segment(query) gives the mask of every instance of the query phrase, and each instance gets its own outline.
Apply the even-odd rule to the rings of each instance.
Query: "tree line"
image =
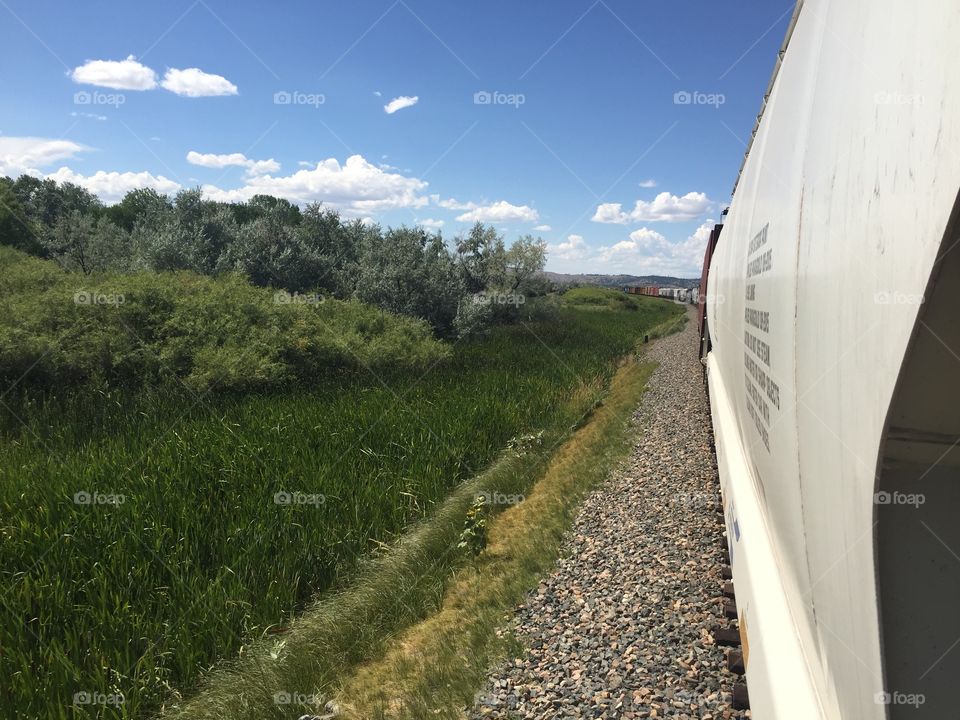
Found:
[[[131,190],[117,204],[107,205],[81,186],[23,175],[16,179],[0,178],[0,243],[57,263],[65,271],[78,273],[191,271],[209,276],[240,272],[254,284],[294,293],[316,292],[340,299],[356,299],[388,311],[424,319],[439,337],[461,337],[481,330],[494,322],[511,320],[527,297],[544,293],[549,285],[542,275],[546,255],[544,242],[527,234],[508,245],[495,228],[478,223],[448,243],[439,231],[429,232],[421,227],[383,227],[341,217],[337,212],[314,202],[304,208],[270,195],[258,195],[245,202],[226,203],[204,200],[200,188],[181,190],[173,198],[150,189]]]

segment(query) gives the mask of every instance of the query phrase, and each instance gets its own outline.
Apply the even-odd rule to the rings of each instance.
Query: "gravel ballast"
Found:
[[[738,678],[727,670],[724,649],[715,645],[711,629],[724,624],[722,599],[724,531],[713,451],[711,422],[697,349],[696,324],[692,316],[683,331],[652,343],[644,358],[659,363],[637,412],[640,434],[629,459],[584,501],[555,568],[517,611],[514,630],[526,653],[495,669],[470,714],[471,718],[697,718],[703,720],[749,717],[749,711],[732,710],[730,690]]]

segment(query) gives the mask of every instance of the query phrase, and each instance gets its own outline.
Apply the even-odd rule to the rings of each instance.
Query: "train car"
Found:
[[[711,235],[700,293],[704,352],[743,653],[753,718],[873,720],[960,717],[960,665],[960,324],[955,313],[960,297],[960,68],[955,51],[960,31],[960,5],[954,0],[808,0],[797,4],[756,123],[725,223]]]
[[[709,271],[713,253],[719,240],[720,234],[723,228],[723,224],[716,224],[710,234],[705,248],[703,269],[697,295],[698,299],[698,326],[700,338],[700,352],[703,359],[710,350],[710,337],[707,327],[706,302],[708,295],[707,291]]]

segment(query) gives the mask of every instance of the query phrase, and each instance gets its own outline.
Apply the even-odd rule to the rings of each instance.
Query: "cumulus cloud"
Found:
[[[583,259],[589,256],[591,250],[582,236],[574,234],[568,236],[566,241],[555,244],[551,244],[547,245],[548,255],[551,259],[565,260],[566,261]]]
[[[244,167],[249,175],[260,175],[280,171],[280,163],[271,158],[267,160],[255,160],[247,158],[244,154],[240,153],[223,154],[201,153],[194,151],[188,151],[186,158],[190,164],[211,168],[222,168],[232,166]]]
[[[625,224],[631,222],[677,222],[693,220],[701,216],[709,210],[711,204],[705,193],[691,192],[683,196],[677,196],[663,191],[651,202],[637,200],[633,209],[629,212],[625,212],[620,203],[604,203],[599,205],[592,220],[599,223]]]
[[[653,179],[647,179],[640,182],[639,185],[642,188],[646,188],[648,189],[657,187],[657,182]]]
[[[538,225],[533,228],[535,231],[544,232],[548,232],[552,230],[551,226],[547,224],[541,224],[543,225]]]
[[[190,97],[237,95],[238,87],[222,76],[205,72],[197,68],[188,68],[186,69],[168,69],[161,84],[166,89],[179,95]]]
[[[715,224],[712,219],[707,219],[687,240],[695,247],[699,247],[701,257],[706,249],[707,242]]]
[[[680,276],[695,276],[699,275],[706,243],[713,226],[713,220],[708,220],[684,240],[679,242],[670,242],[661,234],[645,227],[631,232],[629,239],[618,242],[612,245],[599,248],[595,260],[600,269],[607,271],[626,272],[633,274],[658,274]]]
[[[644,227],[631,233],[628,240],[621,241],[611,246],[601,248],[599,252],[600,258],[605,262],[636,262],[658,254],[670,253],[671,245],[662,234]]]
[[[157,86],[156,75],[155,71],[137,61],[134,56],[130,55],[124,60],[119,61],[105,60],[90,60],[74,69],[70,74],[71,79],[76,83],[93,85],[115,89],[140,91],[153,89]]]
[[[24,173],[36,175],[41,174],[39,169],[58,161],[75,157],[79,153],[90,149],[85,146],[68,140],[31,137],[0,136],[0,175],[16,176]]]
[[[418,219],[416,223],[424,228],[429,229],[440,229],[444,226],[445,222],[444,220],[438,219],[427,218],[422,220]]]
[[[478,207],[477,203],[467,202],[461,202],[453,198],[443,198],[438,194],[431,194],[429,197],[430,202],[441,208],[451,210],[472,210]]]
[[[62,167],[56,171],[45,176],[60,183],[69,182],[85,188],[99,197],[107,204],[118,202],[125,194],[131,190],[142,188],[152,188],[161,193],[174,193],[182,188],[180,184],[161,175],[155,176],[148,172],[112,172],[98,171],[94,174],[87,176],[77,173],[66,167]]]
[[[415,105],[419,100],[419,96],[400,96],[395,98],[385,105],[384,109],[387,114],[392,114],[402,109]]]
[[[257,194],[268,194],[285,198],[295,203],[322,202],[348,215],[355,217],[392,209],[422,207],[428,204],[429,199],[421,194],[428,185],[423,180],[385,171],[368,161],[362,155],[352,155],[342,165],[336,158],[330,158],[309,169],[303,169],[286,176],[257,176],[249,178],[242,188],[227,190],[211,185],[203,186],[204,194],[210,199],[222,201],[245,201]]]
[[[501,201],[485,206],[474,206],[467,212],[456,217],[457,221],[470,222],[487,222],[492,223],[516,221],[527,222],[534,222],[538,220],[539,216],[537,211],[525,205],[520,206],[514,205],[506,201]]]

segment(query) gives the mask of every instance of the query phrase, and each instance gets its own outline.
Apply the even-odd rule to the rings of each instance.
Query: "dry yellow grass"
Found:
[[[654,366],[631,360],[620,366],[605,397],[576,432],[560,446],[526,499],[496,516],[490,523],[487,547],[474,564],[460,570],[451,581],[439,611],[395,638],[380,659],[362,667],[342,684],[336,697],[344,717],[355,719],[462,718],[484,680],[486,669],[517,646],[508,628],[512,609],[554,564],[563,535],[585,493],[601,481],[627,449],[634,430],[630,419]]]

